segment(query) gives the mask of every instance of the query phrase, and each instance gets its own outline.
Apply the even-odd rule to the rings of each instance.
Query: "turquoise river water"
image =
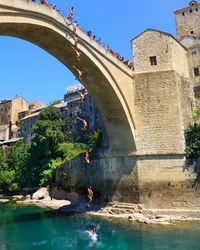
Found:
[[[2,204],[0,207],[0,250],[62,250],[66,249],[79,250],[90,249],[123,250],[141,249],[142,250],[152,250],[161,249],[170,250],[174,249],[179,250],[200,250],[200,223],[186,223],[177,225],[163,226],[147,225],[135,223],[129,223],[128,221],[112,219],[105,219],[97,217],[93,217],[86,215],[62,215],[55,211],[29,206],[18,206],[15,204]],[[90,237],[90,229],[96,226],[97,237]]]

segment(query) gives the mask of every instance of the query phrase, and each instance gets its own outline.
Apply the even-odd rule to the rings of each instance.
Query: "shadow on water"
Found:
[[[29,206],[22,206],[15,204],[15,205],[11,203],[6,203],[8,204],[1,204],[0,206],[1,210],[0,221],[0,226],[6,223],[7,224],[11,224],[34,221],[38,221],[48,219],[62,217],[71,216],[75,214],[73,212],[63,213],[59,211],[47,209],[42,209],[37,207]],[[12,213],[11,213],[7,215],[7,209],[11,207],[14,208]],[[14,213],[16,212],[14,211],[19,208],[23,208],[21,214]],[[34,209],[35,211],[32,210]]]

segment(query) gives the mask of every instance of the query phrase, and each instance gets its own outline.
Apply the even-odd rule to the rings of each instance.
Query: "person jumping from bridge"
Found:
[[[74,46],[71,46],[74,51],[75,51],[76,55],[77,61],[80,61],[81,53],[81,52],[77,50]]]
[[[72,22],[72,21],[74,18],[74,7],[70,7],[66,4],[69,10],[69,16],[67,18],[68,20]]]
[[[77,48],[78,40],[79,40],[77,35],[75,35],[77,34],[73,35],[74,41],[74,47]]]
[[[94,192],[93,194],[92,186],[89,186],[87,189],[87,193],[88,201],[90,204],[93,200]]]
[[[77,78],[81,83],[82,79],[83,71],[79,69],[75,66],[73,66],[74,70],[75,68],[78,74],[78,78]]]
[[[83,161],[83,163],[90,164],[91,160],[90,162],[90,149],[88,148],[87,150],[86,148],[85,157]]]
[[[81,121],[82,121],[83,124],[83,128],[80,129],[84,132],[87,132],[88,128],[88,125],[86,120],[79,117],[76,118]]]
[[[83,104],[84,102],[85,97],[83,93],[79,91],[78,92],[80,96],[80,103]]]

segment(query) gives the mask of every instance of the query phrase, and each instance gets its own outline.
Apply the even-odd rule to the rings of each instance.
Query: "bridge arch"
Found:
[[[78,39],[77,47],[81,53],[81,58],[80,62],[77,61],[75,53],[71,46],[75,43],[73,33],[73,27],[67,20],[56,11],[47,6],[33,3],[26,0],[0,0],[0,35],[16,37],[26,40],[40,47],[55,57],[65,65],[74,75],[78,76],[76,70],[72,67],[75,66],[83,71],[82,83],[93,97],[102,115],[108,135],[110,148],[112,155],[123,155],[132,154],[136,150],[134,132],[134,112],[133,108],[134,94],[132,71],[111,55],[99,45],[88,37],[84,32],[77,28],[76,32]]]

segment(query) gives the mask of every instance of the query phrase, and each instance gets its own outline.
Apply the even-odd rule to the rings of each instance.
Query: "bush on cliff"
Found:
[[[186,150],[186,156],[189,158],[193,158],[195,159],[200,158],[200,108],[197,108],[194,113],[194,124],[190,126],[189,127],[185,132]]]

